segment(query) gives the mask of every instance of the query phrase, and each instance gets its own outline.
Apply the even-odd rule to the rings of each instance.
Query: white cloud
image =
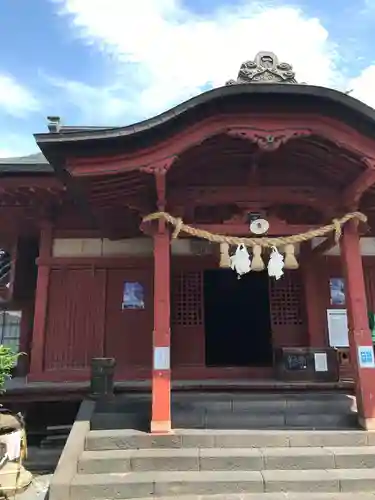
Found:
[[[18,155],[13,153],[15,152],[14,151],[6,149],[1,149],[0,147],[0,158],[8,158],[13,157]]]
[[[39,103],[36,97],[25,87],[18,83],[16,79],[10,75],[0,74],[0,110],[8,114],[17,118],[21,118],[31,113],[39,110]]]
[[[1,130],[0,137],[0,158],[4,158],[24,156],[34,153],[38,151],[38,149],[32,135],[28,135],[10,134],[3,130]]]
[[[119,89],[115,86],[101,87],[96,87],[77,81],[60,78],[52,77],[44,75],[44,79],[54,87],[58,89],[59,94],[64,97],[60,101],[63,108],[71,104],[80,109],[80,118],[84,120],[86,124],[90,125],[97,123],[102,125],[111,124],[124,117],[130,106],[129,101],[124,98],[124,91],[123,87]],[[51,105],[53,108],[53,113],[63,114],[63,109],[58,109],[58,104],[55,100]]]
[[[348,84],[348,90],[351,90],[350,95],[355,98],[359,99],[371,107],[375,109],[375,95],[374,91],[375,85],[375,65],[371,65],[363,70],[358,77],[351,80]]]
[[[77,34],[87,43],[98,47],[115,61],[117,94],[104,89],[86,93],[86,102],[95,102],[99,94],[101,106],[105,109],[107,101],[109,115],[117,108],[136,110],[139,115],[152,115],[199,93],[206,86],[222,86],[229,78],[236,78],[240,63],[251,58],[260,50],[270,50],[276,53],[282,61],[292,63],[299,81],[326,86],[337,86],[342,84],[336,65],[339,59],[334,45],[330,42],[328,33],[318,18],[307,18],[300,9],[288,6],[270,7],[265,1],[244,0],[242,6],[218,8],[208,16],[202,18],[183,8],[178,0],[71,0],[55,0],[61,6],[61,13],[68,15]],[[132,79],[132,87],[138,94],[128,97],[130,75]]]

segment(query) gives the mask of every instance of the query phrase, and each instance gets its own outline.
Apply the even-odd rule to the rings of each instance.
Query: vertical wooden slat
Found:
[[[44,366],[44,347],[46,336],[47,311],[49,295],[50,267],[42,265],[38,269],[35,303],[31,354],[30,373],[31,376],[37,377],[43,372]],[[51,225],[47,224],[42,228],[41,233],[39,258],[47,258],[51,255],[52,247],[52,241],[53,233]]]
[[[103,318],[105,310],[105,274],[103,270],[95,271],[91,269],[83,270],[65,269],[67,270],[51,270],[45,350],[45,370],[60,369],[81,369],[89,367],[91,358],[103,355]]]

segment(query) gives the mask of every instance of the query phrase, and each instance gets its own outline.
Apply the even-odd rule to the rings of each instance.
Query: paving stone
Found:
[[[239,431],[217,431],[215,438],[215,447],[234,448],[247,448],[284,447],[284,446],[288,447],[290,439],[288,433],[284,431],[275,431],[271,430],[267,431],[248,431],[246,432],[238,430]]]
[[[205,424],[207,428],[216,429],[253,429],[283,427],[285,424],[285,415],[282,413],[252,413],[249,411],[239,411],[229,414],[225,412],[210,412],[212,411],[206,413],[206,419]]]
[[[205,471],[209,470],[214,471],[231,471],[235,470],[250,471],[260,471],[263,467],[263,456],[259,449],[243,449],[239,448],[233,449],[228,449],[201,449],[199,461],[200,465],[200,470]]]
[[[363,446],[361,447],[348,447],[326,448],[326,450],[332,452],[334,456],[335,464],[335,468],[340,469],[352,469],[371,468],[375,468],[375,446]]]
[[[335,461],[333,452],[325,450],[324,448],[271,448],[261,450],[264,458],[264,470],[291,470],[330,469],[335,467]]]
[[[192,449],[162,449],[140,450],[134,450],[131,457],[131,469],[134,471],[150,471],[154,470],[159,471],[199,471],[199,450],[191,448]]]
[[[265,492],[299,492],[303,493],[310,492],[340,492],[340,487],[339,478],[334,475],[331,471],[323,470],[301,470],[295,471],[275,470],[269,471],[267,470],[262,472],[264,483]]]
[[[351,427],[355,424],[356,419],[356,415],[335,413],[321,414],[308,413],[300,414],[293,413],[289,414],[285,414],[285,426],[290,427],[314,428],[321,429],[327,428],[331,429]]]
[[[209,430],[200,431],[188,430],[178,430],[179,434],[181,437],[182,442],[181,443],[182,447],[186,448],[190,448],[194,447],[199,448],[210,448],[216,446],[215,437],[215,431]]]
[[[78,474],[94,474],[117,473],[122,473],[131,471],[131,457],[134,450],[107,450],[103,451],[85,451],[80,458],[78,464]]]
[[[334,431],[299,431],[289,433],[290,446],[305,447],[313,446],[311,447],[323,446],[328,447],[351,446],[362,446],[367,444],[367,439],[366,432],[360,431]]]
[[[177,434],[154,436],[144,432],[133,430],[105,430],[101,431],[93,430],[95,431],[90,431],[86,439],[85,449],[89,451],[104,450],[129,449],[146,448],[160,447],[175,448],[181,447],[182,441],[181,436]]]
[[[170,495],[177,496],[185,494],[200,494],[227,493],[229,494],[247,492],[258,493],[263,491],[263,480],[260,472],[246,471],[221,471],[219,472],[206,471],[202,472],[187,472],[155,473],[155,495]]]
[[[172,423],[174,428],[200,429],[204,429],[206,424],[206,411],[203,409],[197,409],[199,410],[189,411],[185,410],[177,411],[172,412]]]
[[[135,478],[133,473],[113,473],[109,474],[77,474],[72,480],[70,488],[70,493],[71,499],[87,500],[98,499],[126,499],[152,495],[154,491],[154,475],[151,473],[143,473]]]
[[[288,493],[278,492],[276,493],[254,493],[224,494],[202,495],[182,495],[178,497],[178,500],[301,500],[301,498],[304,500],[353,500],[353,493],[342,493],[338,492],[330,493],[304,493],[302,497],[301,497],[301,493]],[[355,500],[375,500],[375,493],[370,493],[356,493]],[[170,496],[166,497],[153,497],[153,500],[171,500]],[[141,500],[149,500],[149,498],[142,498]]]
[[[339,480],[340,486],[340,491],[345,492],[375,492],[375,469],[337,469],[329,472]]]

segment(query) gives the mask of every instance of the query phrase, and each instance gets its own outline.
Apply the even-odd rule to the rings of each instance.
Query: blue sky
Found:
[[[292,63],[299,81],[344,90],[353,90],[352,95],[375,107],[375,12],[375,0],[299,0],[293,1],[237,0],[1,0],[0,5],[0,156],[22,155],[36,151],[32,133],[46,130],[46,115],[60,115],[66,125],[125,125],[154,115],[209,88],[221,86],[230,78],[235,78],[241,62],[253,58],[259,50],[272,50],[282,61]]]

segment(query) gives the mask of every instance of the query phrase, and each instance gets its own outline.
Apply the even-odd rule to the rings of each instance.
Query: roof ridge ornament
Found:
[[[280,63],[277,56],[273,53],[263,51],[256,54],[255,59],[242,63],[236,80],[230,80],[225,83],[228,85],[258,83],[277,83],[296,84],[295,73],[291,65],[285,62]]]

